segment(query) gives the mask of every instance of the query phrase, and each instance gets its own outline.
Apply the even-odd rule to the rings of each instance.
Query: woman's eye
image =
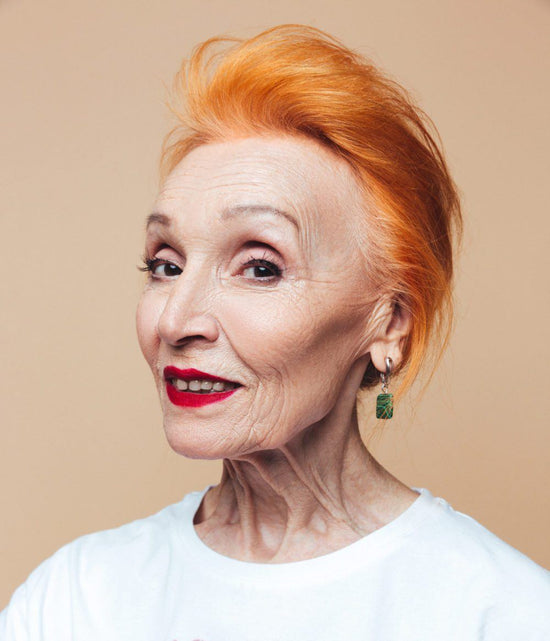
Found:
[[[141,268],[141,271],[149,271],[154,278],[171,278],[176,277],[182,273],[182,269],[173,263],[154,258],[156,259],[144,259],[145,266]]]
[[[263,259],[256,259],[252,258],[243,265],[244,268],[242,273],[245,278],[255,280],[272,281],[278,279],[282,273],[281,269],[273,262]]]
[[[165,262],[159,262],[152,270],[152,274],[155,276],[168,277],[172,277],[177,276],[183,272],[176,264]]]

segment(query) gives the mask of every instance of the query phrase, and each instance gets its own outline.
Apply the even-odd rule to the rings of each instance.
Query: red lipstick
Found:
[[[182,370],[173,366],[169,366],[164,369],[163,373],[166,384],[166,390],[168,397],[173,404],[186,407],[198,407],[224,400],[233,394],[237,390],[240,385],[232,381],[197,370],[193,368]],[[192,380],[206,380],[214,382],[232,383],[238,387],[222,391],[210,391],[206,392],[181,390],[176,387],[173,379],[177,379],[188,382]]]

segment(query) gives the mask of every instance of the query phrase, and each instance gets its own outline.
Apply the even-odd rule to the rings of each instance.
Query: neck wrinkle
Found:
[[[222,477],[219,485],[208,492],[197,522],[206,535],[204,540],[217,550],[248,560],[264,559],[273,560],[295,555],[302,549],[307,557],[315,556],[315,549],[337,549],[355,541],[373,530],[372,517],[361,513],[361,508],[369,505],[377,494],[381,468],[367,450],[360,437],[355,409],[346,424],[339,420],[324,421],[299,434],[296,438],[279,449],[253,453],[237,460],[224,459]],[[225,530],[227,539],[241,550],[228,549],[228,541],[219,542],[219,536]]]

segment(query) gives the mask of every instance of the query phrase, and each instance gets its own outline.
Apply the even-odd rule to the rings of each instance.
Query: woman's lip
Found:
[[[192,368],[182,370],[173,366],[168,366],[164,368],[163,373],[165,381],[176,378],[183,380],[189,381],[194,379],[209,380],[213,381],[230,382],[236,383],[236,381],[232,381]]]

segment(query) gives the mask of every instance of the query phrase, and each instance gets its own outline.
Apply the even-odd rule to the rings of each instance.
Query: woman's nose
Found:
[[[215,342],[219,335],[219,326],[217,320],[208,307],[208,300],[213,294],[196,279],[193,283],[191,277],[181,274],[174,284],[158,321],[158,332],[160,339],[173,346],[180,346],[195,340],[205,340],[209,342]]]

